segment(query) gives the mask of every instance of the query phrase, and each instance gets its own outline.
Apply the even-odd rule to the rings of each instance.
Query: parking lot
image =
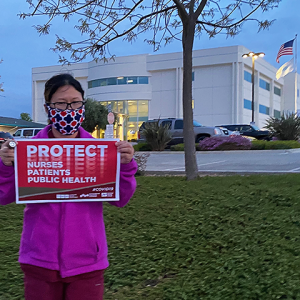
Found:
[[[276,174],[287,173],[300,173],[300,149],[292,149],[290,150],[283,150],[229,151],[219,151],[196,152],[198,168],[200,174],[257,174],[272,173]],[[165,151],[163,152],[151,152],[147,163],[146,172],[150,173],[160,173],[179,174],[184,173],[185,168],[184,163],[184,152],[177,152]]]

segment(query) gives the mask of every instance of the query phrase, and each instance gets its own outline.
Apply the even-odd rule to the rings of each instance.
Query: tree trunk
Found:
[[[194,38],[195,26],[195,22],[190,19],[185,23],[183,23],[183,34],[182,38],[183,48],[183,113],[184,127],[183,131],[185,150],[185,168],[187,180],[195,180],[198,176],[198,168],[196,158],[195,140],[193,126],[193,120],[192,97],[192,55]]]

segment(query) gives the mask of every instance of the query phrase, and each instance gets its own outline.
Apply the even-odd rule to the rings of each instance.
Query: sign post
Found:
[[[106,139],[110,139],[114,138],[114,131],[113,126],[114,118],[114,114],[111,112],[109,112],[107,118],[109,124],[107,125],[106,126],[105,137]]]

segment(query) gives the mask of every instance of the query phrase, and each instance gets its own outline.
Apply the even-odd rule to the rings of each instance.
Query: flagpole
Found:
[[[294,60],[295,64],[294,62],[295,70],[295,113],[297,116],[297,98],[298,94],[297,85],[297,33],[295,36],[295,51]]]

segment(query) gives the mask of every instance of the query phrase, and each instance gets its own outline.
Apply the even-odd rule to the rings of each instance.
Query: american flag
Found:
[[[294,40],[295,39],[291,40],[281,45],[281,46],[277,55],[276,62],[279,63],[279,58],[284,55],[293,55],[293,44]]]

